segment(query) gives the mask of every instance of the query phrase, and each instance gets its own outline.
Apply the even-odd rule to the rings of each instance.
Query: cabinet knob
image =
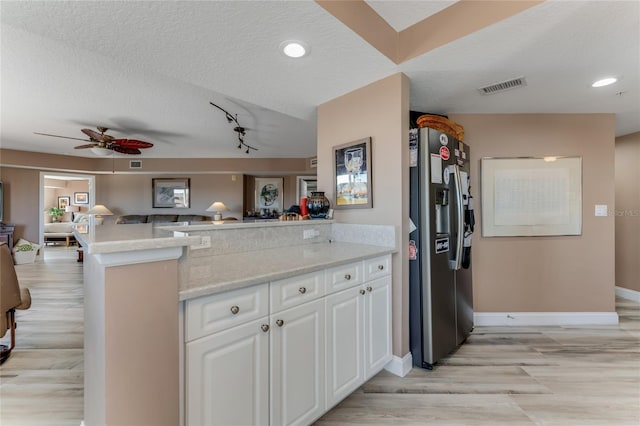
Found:
[[[382,271],[383,269],[384,271],[384,265],[380,264],[382,265],[378,265],[378,269]]]
[[[365,289],[369,292],[372,292],[372,288],[373,287],[369,286]]]
[[[361,295],[365,295],[365,293],[366,293],[364,289],[361,289],[360,292]]]
[[[351,275],[350,274],[346,274],[344,278],[347,280],[350,280],[351,279]]]
[[[270,327],[269,326],[268,324],[263,324],[262,323],[261,328],[263,332],[268,332]]]
[[[278,319],[277,321],[276,319],[276,324],[278,327],[282,327],[284,325],[284,321],[280,319]]]
[[[301,287],[300,286],[299,291],[301,294],[305,294],[307,290],[306,287]]]
[[[237,305],[235,305],[230,308],[232,314],[234,315],[238,314],[238,313],[240,309]]]

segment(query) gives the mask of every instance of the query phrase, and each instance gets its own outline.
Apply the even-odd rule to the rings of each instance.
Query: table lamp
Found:
[[[113,215],[113,212],[112,212],[107,208],[103,205],[96,205],[88,211],[87,214],[96,216],[95,217],[95,223],[98,225],[102,224],[104,219],[103,216],[108,215]]]
[[[215,202],[205,210],[209,211],[213,211],[214,213],[214,221],[218,221],[222,220],[222,211],[228,211],[228,209],[224,203],[222,202]]]

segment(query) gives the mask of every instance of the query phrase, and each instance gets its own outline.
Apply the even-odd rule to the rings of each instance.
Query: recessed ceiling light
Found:
[[[592,87],[596,88],[610,85],[616,82],[618,78],[613,77],[609,77],[607,78],[601,79],[597,81],[595,81],[592,85]]]
[[[280,50],[287,56],[293,58],[300,58],[307,55],[309,51],[308,46],[304,43],[300,41],[294,40],[288,40],[280,43]]]

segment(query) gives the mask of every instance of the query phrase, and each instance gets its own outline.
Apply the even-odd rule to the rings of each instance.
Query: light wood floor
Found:
[[[444,360],[432,371],[414,369],[403,379],[383,371],[319,420],[316,425],[531,425],[640,425],[640,304],[619,299],[616,307],[621,319],[620,326],[578,327],[478,327],[458,351]],[[16,266],[21,284],[30,288],[33,300],[31,310],[18,312],[17,347],[11,357],[0,369],[0,426],[55,425],[78,426],[82,418],[83,384],[83,311],[82,268],[76,261],[75,248],[49,246],[35,263]]]

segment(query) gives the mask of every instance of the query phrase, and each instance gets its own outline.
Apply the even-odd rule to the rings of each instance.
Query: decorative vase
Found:
[[[324,194],[324,192],[311,192],[311,196],[308,197],[307,204],[308,211],[311,218],[326,218],[327,213],[330,207],[330,203]]]

